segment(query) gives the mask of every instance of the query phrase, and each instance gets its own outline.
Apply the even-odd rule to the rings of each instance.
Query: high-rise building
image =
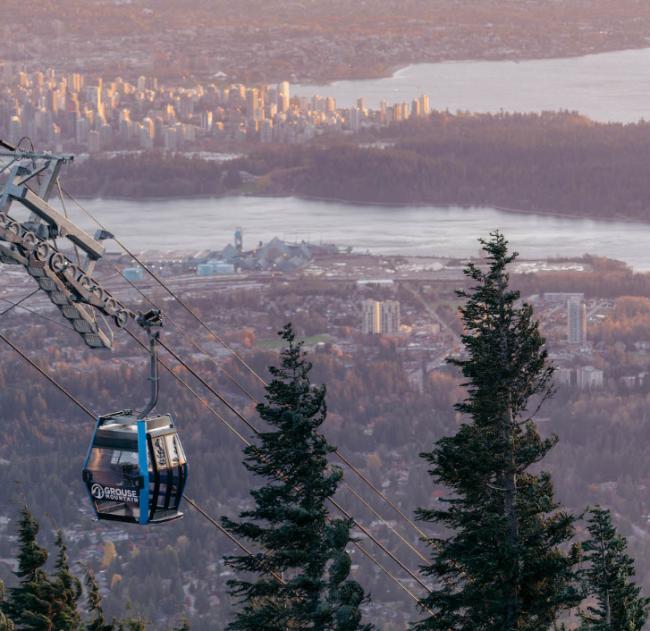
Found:
[[[395,336],[399,334],[400,318],[400,303],[397,301],[377,301],[370,299],[362,301],[362,332],[365,334],[379,334],[391,336]]]
[[[283,81],[278,86],[278,107],[281,112],[288,112],[290,105],[290,85],[288,81]]]
[[[390,336],[395,336],[399,334],[400,320],[400,304],[398,301],[390,300],[381,303],[381,333]]]
[[[422,95],[419,100],[420,104],[420,115],[424,116],[428,116],[430,112],[430,103],[428,95]]]
[[[354,131],[358,131],[361,127],[362,120],[363,114],[362,110],[355,108],[351,108],[349,111],[348,120],[349,128]]]
[[[568,342],[572,344],[583,345],[586,343],[587,335],[587,325],[586,306],[582,300],[578,298],[570,298],[567,303]]]
[[[259,100],[259,91],[255,88],[251,88],[247,90],[246,97],[246,104],[247,118],[251,121],[258,120]]]

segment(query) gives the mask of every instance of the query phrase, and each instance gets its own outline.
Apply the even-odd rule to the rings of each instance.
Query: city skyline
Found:
[[[14,83],[4,75],[0,101],[0,131],[14,144],[25,136],[55,151],[72,150],[94,153],[128,148],[148,150],[155,148],[174,151],[193,146],[196,142],[237,143],[250,142],[292,144],[305,143],[326,132],[357,132],[365,127],[381,128],[403,120],[428,116],[431,110],[429,96],[424,94],[410,102],[390,103],[384,99],[377,110],[366,107],[363,96],[358,97],[356,107],[338,108],[334,97],[315,94],[310,98],[291,96],[291,85],[287,80],[275,85],[254,85],[218,83],[198,84],[192,87],[165,85],[155,77],[140,76],[134,84],[117,77],[110,81],[77,73],[60,75],[51,69],[45,72],[19,72]]]

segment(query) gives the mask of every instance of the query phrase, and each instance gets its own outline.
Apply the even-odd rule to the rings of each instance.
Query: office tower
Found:
[[[363,97],[361,97],[357,99],[357,108],[360,110],[364,110],[365,108],[365,101]]]
[[[369,299],[362,302],[362,332],[365,334],[379,334],[391,336],[395,336],[399,334],[400,320],[400,303],[397,301],[377,301]]]
[[[81,74],[77,73],[73,73],[68,76],[68,82],[67,80],[69,90],[73,93],[79,93],[83,86],[83,79]]]
[[[352,108],[349,112],[349,117],[348,117],[350,129],[356,132],[360,130],[362,119],[362,111],[357,108]]]
[[[415,119],[416,118],[420,117],[421,113],[420,108],[420,104],[419,100],[415,99],[412,101],[411,110],[411,118]]]
[[[428,116],[430,113],[430,104],[428,95],[422,95],[419,100],[420,106],[420,116]]]
[[[258,120],[259,114],[259,94],[257,88],[252,88],[247,90],[246,95],[246,108],[247,116],[248,120],[253,121]]]
[[[329,113],[334,113],[336,110],[336,102],[334,98],[330,96],[329,95],[326,99],[326,111]]]
[[[570,298],[567,303],[568,336],[568,340],[570,344],[585,345],[587,336],[587,324],[586,307],[583,301],[578,298]]]
[[[363,301],[362,306],[362,332],[366,335],[381,332],[381,320],[380,303],[377,301],[368,299]]]
[[[400,304],[398,301],[390,300],[381,303],[381,333],[390,336],[395,336],[399,334],[400,320]]]
[[[192,97],[189,95],[185,94],[180,98],[178,110],[181,118],[181,120],[189,120],[192,116],[194,112],[194,103]]]
[[[278,86],[278,107],[281,112],[288,112],[290,105],[290,85],[288,81],[283,81]]]

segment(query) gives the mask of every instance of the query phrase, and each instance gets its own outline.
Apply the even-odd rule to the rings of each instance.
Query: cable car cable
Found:
[[[29,357],[2,333],[0,331],[0,339],[4,342],[19,355],[62,393],[72,401],[90,417],[94,420],[96,418],[92,411],[82,403],[63,386],[60,384]]]
[[[355,525],[388,556],[414,580],[429,593],[431,590],[413,571],[382,543],[364,526],[346,510],[333,498],[328,498],[328,501],[340,512]],[[167,345],[160,341],[160,346],[166,350],[188,371],[203,384],[206,385],[204,380],[199,376],[173,351]],[[183,383],[194,395],[198,399],[203,403],[202,397],[196,392],[168,367],[161,361],[167,369],[179,382]],[[255,434],[259,434],[259,432],[250,421],[243,416],[229,404],[227,404],[237,415]],[[242,437],[238,431],[234,430],[236,435],[248,446],[252,446],[251,441]],[[132,338],[144,347],[144,343],[127,329]],[[222,415],[217,415],[220,421],[224,422]],[[232,425],[227,423],[227,427],[233,431]],[[205,406],[212,411],[212,408]],[[218,395],[221,401],[223,399]],[[426,562],[430,561],[425,558]]]
[[[243,551],[253,558],[255,554],[244,545],[215,519],[211,516],[191,498],[186,495],[184,497],[187,502],[217,529],[225,535]],[[275,572],[271,572],[271,574],[277,581],[283,585],[286,585],[286,581],[280,575]]]
[[[160,309],[162,315],[165,320],[171,322],[174,327],[178,330],[180,334],[186,337],[197,351],[207,356],[217,369],[223,373],[230,382],[234,385],[246,396],[252,401],[258,403],[257,399],[238,381],[204,349],[186,332],[182,332],[183,326],[177,322],[167,313],[149,298],[149,296],[131,280],[123,276],[122,272],[114,265],[112,266],[135,291],[154,308]]]
[[[391,500],[375,487],[373,483],[359,470],[337,449],[335,455],[359,477],[378,497],[384,501],[408,523],[410,519]],[[192,345],[197,351],[207,356],[215,366],[225,374],[227,378],[239,388],[251,401],[257,405],[261,402],[228,373],[215,359],[200,346],[189,335],[185,334]],[[383,522],[410,548],[424,561],[428,563],[428,559],[407,540],[390,526],[385,518],[379,513],[348,484],[348,489],[376,516]],[[152,306],[157,307],[147,294],[128,278],[124,278],[128,284]],[[414,523],[410,523],[422,539],[429,539],[427,535]],[[180,331],[181,327],[167,314],[161,311],[167,320],[171,321],[174,326]],[[209,385],[201,380],[208,389],[212,390]],[[219,395],[213,392],[220,399]]]
[[[159,340],[160,346],[166,350],[177,361],[185,368],[205,387],[216,397],[243,422],[245,423],[247,427],[257,435],[261,432],[245,417],[215,390],[183,360],[180,356],[161,340]],[[429,559],[424,555],[399,533],[373,508],[348,484],[344,481],[346,488],[350,489],[354,495],[358,498],[404,543],[424,562],[428,563]],[[362,528],[361,524],[357,524]]]
[[[15,352],[33,368],[35,369],[63,394],[86,414],[90,418],[96,420],[96,415],[68,390],[39,366],[25,353],[0,332],[0,339],[4,342]],[[185,498],[191,506],[195,509],[214,526],[217,528],[246,553],[253,556],[253,553],[249,550],[233,535],[229,532],[213,518],[194,500],[186,496]],[[274,577],[282,582],[282,579],[273,573]]]
[[[28,294],[19,299],[18,301],[14,302],[5,298],[1,298],[1,300],[10,304],[11,306],[4,310],[5,311],[0,312],[0,316],[5,315],[13,309],[20,306],[22,303],[30,298],[40,291],[40,287],[34,290]]]
[[[175,300],[215,339],[234,355],[244,367],[264,385],[267,385],[266,381],[259,375],[241,355],[212,330],[195,312],[185,301],[172,290],[167,285],[155,272],[151,270],[114,235],[113,239],[123,251],[137,263]],[[384,501],[404,519],[423,539],[429,538],[403,511],[383,493],[354,465],[337,449],[335,453],[343,463],[347,465],[362,481],[372,489],[374,493]],[[73,203],[103,230],[109,231],[91,212],[86,209],[66,190],[62,187],[63,192],[68,196]],[[220,400],[231,409],[233,408],[219,396]]]
[[[92,419],[96,419],[95,414],[73,395],[40,367],[20,349],[0,332],[0,339],[4,342],[35,369],[53,385]],[[415,602],[419,603],[420,599],[414,594],[395,576],[357,542],[353,542],[356,547],[412,598]],[[203,509],[199,509],[198,504],[193,500],[186,497],[191,505],[196,508],[203,517],[207,519],[222,532],[225,530],[217,521],[210,517]],[[252,554],[242,543],[236,542],[240,549],[245,550],[248,554]],[[170,368],[161,361],[161,363],[172,375],[176,376]],[[235,537],[229,533],[228,536],[231,540],[235,540]],[[137,337],[133,336],[136,340],[140,341]],[[185,383],[182,380],[178,379],[181,383]],[[239,433],[233,428],[236,434]]]
[[[208,327],[189,305],[184,302],[181,297],[171,290],[160,278],[157,274],[146,266],[114,235],[113,239],[123,251],[135,261],[173,298],[187,311],[191,314],[204,329],[216,340],[232,353],[252,375],[265,385],[265,382],[253,368],[224,340]],[[86,209],[68,192],[64,189],[62,189],[72,202],[79,208],[103,230],[109,231],[91,212]]]
[[[263,379],[257,374],[243,358],[239,355],[223,340],[210,329],[195,313],[190,307],[164,284],[154,272],[143,266],[144,269],[178,302],[190,313],[194,316],[205,329],[226,348],[236,356],[239,360],[261,383],[265,383]],[[357,523],[357,526],[364,530],[367,536],[374,542],[408,573],[426,589],[426,586],[398,559],[379,542],[374,537],[374,536]],[[25,354],[21,353],[24,358],[44,376],[52,383],[57,384],[49,375],[28,358]],[[18,353],[17,347],[13,345],[3,334],[2,339],[12,347]],[[127,253],[133,256],[117,239],[116,241]],[[197,377],[196,373],[185,364],[184,367]],[[339,510],[343,510],[333,499],[332,502]],[[354,521],[350,513],[344,512],[349,519]],[[85,412],[94,418],[94,416],[86,407]],[[80,407],[84,407],[79,401],[73,398],[73,399]],[[85,209],[73,199],[82,210],[87,213]],[[136,256],[132,258],[138,260]],[[224,403],[225,399],[221,398]],[[67,393],[63,389],[62,392]]]

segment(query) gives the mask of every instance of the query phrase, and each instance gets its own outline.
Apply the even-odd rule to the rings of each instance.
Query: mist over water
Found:
[[[578,256],[588,253],[622,260],[637,270],[650,270],[650,226],[639,223],[598,221],[506,213],[489,208],[392,207],[311,201],[291,198],[229,197],[229,198],[153,201],[92,200],[85,203],[86,207],[132,249],[193,252],[205,249],[219,250],[232,240],[235,227],[243,227],[245,248],[251,248],[276,236],[289,240],[335,243],[340,246],[352,246],[355,251],[381,254],[471,256],[478,254],[477,239],[497,228],[503,230],[513,247],[526,257]],[[80,215],[74,217],[91,232],[96,228]],[[111,242],[107,242],[109,249],[118,249]]]
[[[392,77],[376,80],[341,81],[326,85],[292,85],[292,94],[309,97],[316,94],[335,97],[339,107],[355,106],[359,97],[364,97],[366,107],[378,108],[382,98],[390,104],[414,99],[423,94],[429,94],[431,109],[482,112],[538,112],[546,110],[563,110],[578,111],[597,121],[608,122],[635,122],[643,118],[650,118],[650,48],[590,55],[582,57],[524,61],[470,61],[412,65],[397,71]]]

